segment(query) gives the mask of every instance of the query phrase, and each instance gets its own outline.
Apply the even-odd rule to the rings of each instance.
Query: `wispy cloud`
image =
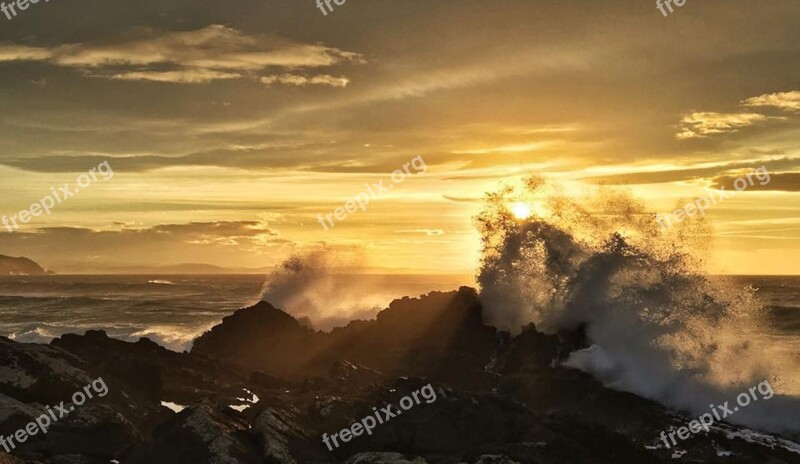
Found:
[[[800,91],[791,91],[789,92],[782,92],[762,95],[750,98],[742,102],[743,106],[756,107],[761,107],[765,106],[774,107],[786,110],[800,111]]]
[[[111,75],[110,79],[127,80],[138,80],[160,82],[185,83],[206,83],[215,80],[241,78],[242,74],[204,69],[185,69],[176,71],[165,71],[161,72],[155,71],[137,71],[127,72]],[[104,78],[109,76],[100,76]]]
[[[499,153],[506,154],[523,153],[541,150],[555,143],[550,141],[543,141],[541,142],[535,142],[509,145],[485,148],[474,149],[456,150],[452,153],[461,154],[484,154]]]
[[[687,139],[709,137],[707,136],[739,131],[742,128],[754,125],[772,118],[758,113],[728,113],[706,112],[695,112],[683,116],[681,123],[681,131],[675,136],[679,139]]]
[[[441,229],[415,229],[411,230],[400,230],[396,233],[413,234],[420,234],[428,236],[438,236],[445,235],[445,231]]]
[[[267,35],[246,35],[235,29],[220,25],[211,25],[200,29],[188,31],[159,32],[149,29],[137,31],[137,38],[109,43],[83,43],[60,45],[52,47],[35,47],[12,44],[0,45],[0,62],[19,61],[40,61],[58,66],[87,70],[91,76],[113,79],[184,83],[200,83],[249,75],[268,69],[283,69],[287,70],[323,68],[344,63],[359,63],[364,61],[361,54],[319,44],[300,43]]]
[[[325,74],[308,77],[301,75],[286,73],[287,74],[264,76],[258,80],[263,84],[269,86],[277,83],[296,86],[315,85],[322,85],[334,87],[345,87],[349,83],[349,79],[345,77],[336,77]]]

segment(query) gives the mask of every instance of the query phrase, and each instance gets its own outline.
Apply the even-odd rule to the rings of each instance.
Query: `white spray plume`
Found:
[[[261,300],[268,301],[274,306],[287,312],[300,321],[316,329],[326,330],[345,325],[350,321],[360,319],[371,319],[391,301],[391,296],[381,291],[378,278],[365,279],[362,274],[365,269],[365,254],[362,249],[353,247],[341,248],[320,245],[293,255],[287,259],[267,277],[261,293]]]
[[[547,185],[541,178],[530,178],[520,187],[508,186],[487,196],[483,210],[476,219],[483,240],[482,261],[478,277],[487,321],[499,328],[517,334],[525,324],[534,323],[539,330],[550,333],[584,327],[593,347],[574,354],[568,363],[596,375],[604,384],[699,414],[707,411],[709,403],[721,404],[766,379],[776,388],[775,398],[752,404],[729,419],[773,432],[800,433],[800,397],[789,394],[790,386],[799,385],[800,369],[796,360],[775,358],[779,351],[765,336],[765,314],[750,288],[740,288],[706,275],[703,269],[709,226],[705,219],[690,221],[668,231],[662,231],[644,205],[624,190],[596,187],[587,195],[565,195],[561,187]],[[515,218],[513,204],[527,202],[534,214],[528,218]]]

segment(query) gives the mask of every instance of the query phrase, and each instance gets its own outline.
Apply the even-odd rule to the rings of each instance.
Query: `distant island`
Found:
[[[44,275],[50,273],[38,264],[30,259],[23,257],[13,257],[2,255],[0,255],[0,275]]]

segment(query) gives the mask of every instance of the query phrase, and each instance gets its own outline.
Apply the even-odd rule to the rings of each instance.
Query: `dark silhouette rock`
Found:
[[[310,350],[315,346],[316,334],[308,328],[301,326],[293,317],[265,302],[261,302],[254,306],[239,310],[234,314],[223,319],[222,323],[200,337],[193,344],[192,353],[209,356],[239,366],[261,371],[278,376],[294,377],[308,369],[307,364],[311,358]]]
[[[249,383],[245,375],[234,368],[229,368],[223,364],[201,357],[170,351],[145,338],[133,344],[110,338],[102,331],[88,331],[84,336],[68,334],[53,340],[51,344],[77,356],[89,363],[96,372],[123,383],[128,387],[131,393],[157,406],[163,400],[177,402],[192,403],[211,398],[232,402]]]
[[[250,432],[248,423],[229,409],[217,407],[204,403],[185,410],[161,425],[155,430],[153,442],[135,449],[122,464],[228,463],[259,464],[264,463],[254,438]]]
[[[59,337],[49,345],[23,344],[0,337],[0,433],[7,436],[22,428],[42,412],[43,406],[69,402],[72,394],[102,376],[109,393],[87,402],[43,434],[18,445],[11,456],[0,452],[0,464],[101,464],[115,460],[124,464],[340,464],[400,463],[421,464],[655,464],[673,462],[673,451],[660,446],[659,432],[688,423],[691,418],[634,395],[609,389],[589,375],[561,365],[573,351],[588,347],[583,329],[552,335],[542,334],[532,325],[514,338],[483,324],[481,306],[474,289],[462,288],[454,292],[434,292],[423,297],[398,299],[371,321],[356,321],[327,333],[312,331],[284,312],[264,302],[238,311],[198,339],[190,353],[174,353],[144,338],[133,344],[113,339],[101,331]],[[745,441],[731,432],[739,430],[723,423],[707,434],[698,434],[681,443],[682,461],[727,464],[795,464],[800,457],[778,446]],[[436,391],[436,400],[426,400],[329,451],[321,435],[332,435],[427,385]]]
[[[32,260],[24,257],[13,257],[2,255],[0,255],[0,275],[44,275],[49,273],[38,264]]]
[[[456,292],[435,292],[418,299],[406,298],[394,301],[387,309],[379,313],[375,321],[357,321],[329,333],[315,332],[301,325],[289,315],[266,302],[238,311],[195,341],[192,352],[228,362],[245,369],[301,380],[311,377],[326,377],[337,363],[348,361],[389,375],[434,376],[444,381],[461,382],[487,387],[494,382],[493,376],[484,370],[499,345],[495,329],[482,324],[481,307],[474,290],[464,287]]]

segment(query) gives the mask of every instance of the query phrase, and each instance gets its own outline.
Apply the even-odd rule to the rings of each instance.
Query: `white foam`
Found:
[[[161,405],[168,408],[169,409],[176,413],[179,413],[184,410],[188,406],[180,405],[178,404],[173,402],[161,401]]]

